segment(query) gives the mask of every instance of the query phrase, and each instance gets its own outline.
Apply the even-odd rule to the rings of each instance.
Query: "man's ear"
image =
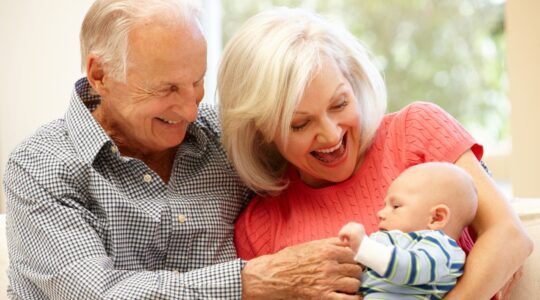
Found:
[[[449,221],[451,212],[448,206],[444,204],[439,204],[431,208],[431,213],[430,222],[429,220],[428,228],[432,230],[439,230],[444,228]]]
[[[93,54],[89,54],[86,59],[86,72],[88,81],[91,86],[96,93],[102,96],[107,93],[107,89],[105,85],[105,73],[103,64],[100,59],[100,58]]]

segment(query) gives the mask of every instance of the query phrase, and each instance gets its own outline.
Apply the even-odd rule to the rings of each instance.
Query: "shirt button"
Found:
[[[144,182],[149,183],[152,181],[152,176],[148,174],[144,174],[143,178]]]
[[[182,214],[178,214],[177,216],[177,220],[181,223],[185,223],[186,221],[186,216]]]
[[[110,149],[113,154],[116,154],[118,152],[118,148],[117,147],[113,145]]]
[[[180,276],[180,272],[176,269],[175,270],[174,268],[173,273],[178,276],[179,274]]]

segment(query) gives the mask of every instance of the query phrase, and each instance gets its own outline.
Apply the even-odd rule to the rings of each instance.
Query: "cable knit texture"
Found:
[[[242,259],[250,259],[257,256],[273,253],[289,246],[317,239],[336,236],[340,228],[349,221],[363,223],[368,234],[377,230],[378,218],[376,214],[384,205],[384,197],[391,182],[403,171],[410,166],[425,162],[436,161],[454,162],[470,148],[479,160],[482,155],[483,149],[457,121],[435,104],[418,102],[409,105],[400,111],[385,116],[370,148],[366,153],[363,163],[354,175],[346,181],[324,188],[311,188],[301,181],[294,167],[290,167],[288,174],[290,181],[290,186],[277,197],[266,197],[256,196],[249,204],[237,221],[235,229],[235,242],[238,254]],[[463,234],[460,243],[466,252],[473,246],[469,234]]]

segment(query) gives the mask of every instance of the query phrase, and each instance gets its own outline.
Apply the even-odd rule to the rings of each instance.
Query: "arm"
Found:
[[[473,153],[469,150],[459,157],[455,164],[463,168],[473,177],[478,193],[478,210],[471,226],[478,233],[478,238],[466,261],[464,273],[453,290],[449,293],[445,299],[487,299],[497,293],[520,267],[532,251],[532,242],[525,232],[518,218],[511,208],[508,202],[497,188],[492,180],[483,169]],[[491,279],[486,282],[485,278]]]
[[[64,196],[53,195],[42,183],[50,184],[53,178],[44,178],[43,173],[37,172],[30,173],[12,159],[8,164],[5,179],[5,188],[7,199],[7,231],[10,260],[10,273],[12,286],[16,286],[18,292],[23,294],[21,298],[76,299],[161,299],[241,298],[240,264],[238,260],[182,274],[164,270],[129,270],[115,265],[114,256],[124,249],[107,249],[107,241],[106,224],[100,223],[96,216],[84,207],[83,202],[84,195],[78,194],[66,186],[62,186]],[[31,160],[37,170],[45,167],[43,161]]]
[[[455,283],[456,278],[460,276],[465,258],[464,254],[457,244],[453,245],[446,242],[446,237],[437,232],[426,233],[419,236],[414,233],[409,234],[395,231],[390,232],[376,232],[369,237],[364,236],[356,255],[355,260],[367,266],[386,279],[398,285],[405,283],[409,285],[417,285],[442,282]]]

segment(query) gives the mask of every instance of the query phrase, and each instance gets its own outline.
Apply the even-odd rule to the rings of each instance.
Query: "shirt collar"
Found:
[[[210,130],[210,126],[205,120],[204,116],[200,116],[204,113],[205,109],[199,109],[198,116],[195,122],[189,124],[184,141],[179,148],[182,148],[182,144],[187,141],[192,141],[200,151],[189,154],[192,156],[201,157],[205,152],[207,148],[207,145],[210,139],[208,135],[211,135]]]
[[[101,103],[101,97],[93,91],[86,77],[83,77],[76,82],[71,98],[69,108],[65,115],[68,135],[79,154],[86,163],[92,163],[103,147],[107,146],[113,146],[114,143],[101,126],[90,113]],[[204,119],[199,117],[195,122],[189,125],[186,134],[185,141],[191,141],[201,150],[191,154],[196,156],[201,155],[205,152],[209,139],[204,129],[206,126]],[[181,144],[179,150],[183,147]]]
[[[94,118],[91,113],[101,101],[100,96],[94,93],[86,77],[80,79],[75,83],[75,87],[72,94],[68,110],[65,115],[68,135],[76,149],[85,162],[92,163],[99,152],[107,144],[113,144],[110,138],[99,124]]]

